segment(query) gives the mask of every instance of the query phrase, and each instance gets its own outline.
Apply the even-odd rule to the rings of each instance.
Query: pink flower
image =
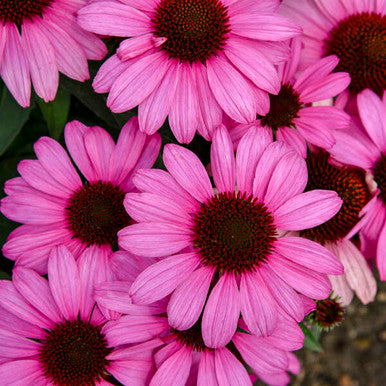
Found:
[[[54,99],[57,91],[59,78],[59,71],[69,77],[81,81],[88,79],[89,75],[87,59],[98,60],[102,59],[107,53],[106,47],[100,39],[93,34],[82,29],[76,23],[75,16],[78,9],[88,1],[84,0],[32,0],[28,1],[9,0],[0,2],[0,75],[10,91],[21,106],[26,107],[30,105],[31,85],[31,78],[36,93],[47,102]]]
[[[8,384],[38,385],[55,384],[88,384],[111,385],[112,377],[126,385],[145,385],[153,364],[150,359],[138,357],[128,348],[122,347],[112,338],[117,328],[125,329],[124,324],[120,324],[119,320],[108,322],[93,300],[93,287],[99,282],[112,279],[101,268],[100,251],[94,247],[87,250],[76,261],[66,248],[62,246],[53,248],[48,261],[48,281],[29,268],[23,267],[15,267],[12,282],[4,280],[0,282],[0,333],[1,337],[0,350],[0,378]],[[120,334],[122,343],[127,338],[125,333],[121,330]]]
[[[300,57],[301,45],[300,38],[294,38],[291,45],[291,57],[288,62],[279,66],[279,75],[281,82],[281,88],[278,95],[269,94],[270,102],[270,110],[265,116],[259,116],[254,125],[259,126],[266,126],[273,130],[277,139],[286,142],[295,148],[304,159],[307,154],[307,146],[306,141],[321,148],[330,149],[335,141],[333,136],[332,129],[339,129],[349,126],[350,116],[335,106],[312,106],[311,103],[334,97],[343,91],[350,84],[350,76],[345,72],[330,73],[338,65],[339,59],[334,55],[324,58],[309,66],[306,70],[299,72],[295,79],[295,75]],[[237,142],[248,129],[250,125],[240,124],[231,130],[232,141]]]
[[[354,291],[365,305],[374,300],[377,291],[375,279],[363,255],[349,239],[356,233],[355,229],[361,220],[362,212],[371,198],[371,194],[368,188],[365,171],[359,168],[338,163],[332,159],[328,153],[323,152],[309,154],[306,160],[308,169],[308,181],[306,190],[319,189],[333,190],[342,198],[343,204],[338,213],[328,221],[318,226],[301,231],[301,235],[321,243],[338,257],[344,266],[344,274],[339,276],[329,275],[335,295],[339,296],[343,306],[347,306],[351,302]]]
[[[302,39],[304,46],[301,63],[303,70],[323,57],[332,54],[339,56],[340,61],[335,71],[347,71],[351,77],[350,91],[355,94],[367,88],[371,89],[379,95],[382,95],[386,82],[384,72],[385,61],[384,30],[386,4],[384,0],[370,0],[366,1],[348,0],[283,0],[280,10],[282,14],[291,18],[302,26],[304,32]]]
[[[345,130],[337,130],[334,134],[337,142],[330,153],[341,162],[359,167],[368,170],[373,181],[369,188],[374,195],[372,200],[363,208],[361,213],[363,217],[347,236],[351,237],[360,230],[361,248],[366,256],[370,258],[375,258],[380,274],[381,280],[386,280],[386,254],[384,248],[377,248],[377,243],[385,243],[382,239],[382,230],[385,226],[386,220],[386,112],[385,103],[372,90],[365,90],[358,94],[357,99],[360,121],[355,118],[349,128]],[[375,180],[376,185],[373,189],[373,186]]]
[[[160,170],[141,170],[134,178],[134,184],[144,193],[131,193],[126,196],[124,204],[130,216],[139,223],[127,227],[118,233],[120,247],[140,256],[157,257],[161,260],[143,271],[135,281],[131,289],[133,303],[149,304],[172,293],[168,308],[169,324],[179,330],[188,329],[196,323],[209,293],[202,319],[202,333],[206,346],[216,348],[225,346],[234,334],[241,313],[252,334],[269,335],[278,323],[278,310],[282,309],[297,321],[303,320],[304,308],[298,292],[315,299],[328,298],[331,287],[326,274],[342,274],[342,266],[334,256],[318,244],[298,237],[279,238],[284,230],[300,230],[321,224],[334,215],[341,207],[341,200],[335,192],[317,190],[303,193],[307,180],[306,162],[282,142],[272,142],[271,131],[253,128],[240,140],[235,161],[230,135],[223,126],[215,130],[211,152],[211,161],[214,183],[219,193],[214,194],[211,182],[204,167],[195,155],[183,147],[171,144],[165,145],[163,157],[168,172]]]
[[[122,112],[138,106],[139,128],[150,135],[160,128],[167,116],[172,130],[178,141],[182,143],[189,143],[197,131],[208,140],[212,137],[213,129],[221,123],[223,111],[238,122],[245,123],[253,121],[257,113],[264,114],[269,107],[268,92],[276,94],[280,91],[280,82],[274,65],[288,59],[285,41],[301,32],[300,28],[286,18],[277,14],[279,0],[252,1],[248,0],[154,0],[104,1],[91,2],[78,12],[78,22],[83,28],[99,34],[125,37],[132,37],[123,41],[116,53],[104,63],[94,80],[94,90],[100,93],[110,92],[106,103],[113,112]]]
[[[270,336],[251,335],[242,319],[237,324],[244,331],[235,333],[230,343],[225,347],[213,349],[205,345],[201,333],[201,318],[191,327],[182,331],[174,328],[169,325],[166,315],[166,303],[163,307],[158,304],[158,309],[149,309],[144,315],[145,308],[155,306],[144,306],[139,310],[141,306],[129,304],[129,295],[130,281],[101,282],[96,288],[96,299],[99,304],[108,304],[109,309],[120,312],[124,310],[129,315],[122,316],[116,323],[116,328],[112,327],[107,334],[107,338],[113,338],[117,344],[123,341],[119,334],[124,335],[124,343],[133,345],[129,349],[140,357],[152,357],[156,366],[156,371],[150,380],[150,386],[167,385],[222,385],[229,384],[252,385],[253,374],[248,374],[244,365],[249,365],[253,372],[267,383],[275,385],[284,385],[290,382],[286,370],[297,374],[300,370],[300,365],[295,356],[290,351],[300,349],[303,345],[304,335],[295,321],[285,314],[281,315],[277,324]],[[128,270],[123,260],[121,265],[116,266],[117,271]],[[121,330],[124,323],[125,331]],[[110,326],[115,326],[113,321]]]
[[[47,272],[47,257],[51,248],[56,245],[66,245],[76,257],[89,245],[95,245],[110,251],[117,247],[117,231],[130,224],[131,220],[124,209],[123,202],[125,193],[133,189],[132,174],[139,168],[151,167],[157,158],[161,142],[158,134],[150,137],[138,131],[137,118],[133,118],[123,127],[116,145],[108,133],[100,127],[87,127],[76,121],[67,124],[65,128],[65,138],[67,147],[74,161],[87,181],[83,182],[63,147],[53,139],[47,137],[39,138],[34,147],[38,160],[22,160],[17,167],[21,176],[7,181],[5,185],[5,192],[9,195],[1,201],[1,211],[6,217],[24,224],[12,232],[3,248],[4,255],[22,265],[30,267],[41,273]]]

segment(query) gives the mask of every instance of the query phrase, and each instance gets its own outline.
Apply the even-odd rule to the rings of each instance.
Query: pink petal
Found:
[[[41,328],[49,329],[52,328],[53,323],[37,310],[32,306],[26,302],[25,298],[18,292],[11,281],[6,280],[2,280],[0,283],[0,306],[2,307],[10,313],[25,321],[38,326]]]
[[[102,181],[107,179],[109,174],[110,160],[112,154],[115,146],[114,142],[109,133],[108,133],[103,129],[97,126],[88,128],[88,129],[84,135],[84,142],[87,153],[95,171],[95,175],[97,179]]]
[[[185,209],[177,204],[171,199],[163,197],[161,201],[159,195],[148,193],[128,193],[124,200],[124,205],[127,212],[131,218],[138,222],[151,222],[174,223],[180,223],[189,226],[190,222],[190,216]]]
[[[304,118],[311,118],[319,121],[326,125],[330,128],[337,129],[342,129],[348,127],[351,121],[350,116],[342,110],[336,107],[332,106],[313,106],[311,107],[306,107],[302,108],[298,115]]]
[[[121,2],[137,9],[143,10],[146,11],[153,11],[157,5],[157,0],[120,0]]]
[[[167,40],[164,38],[157,38],[151,33],[141,35],[137,36],[124,40],[120,43],[119,47],[116,52],[118,57],[121,61],[125,61],[132,58],[136,57],[160,45]]]
[[[200,111],[199,118],[200,122],[199,123],[198,131],[205,139],[210,140],[212,136],[213,129],[219,126],[222,122],[222,110],[215,98],[209,84],[208,80],[207,69],[202,63],[193,63],[193,71],[195,71],[196,83]]]
[[[242,316],[249,329],[253,334],[267,336],[273,332],[277,324],[277,309],[276,304],[259,271],[259,268],[254,272],[249,272],[241,275],[240,288],[240,303]]]
[[[170,64],[166,56],[163,52],[158,52],[153,54],[142,57],[138,60],[136,60],[118,77],[112,86],[107,101],[107,105],[113,112],[118,113],[132,109],[143,101],[154,91],[164,76]]]
[[[170,173],[180,185],[196,199],[202,203],[213,196],[213,189],[208,175],[204,167],[198,157],[194,153],[187,149],[177,145],[171,144],[167,144],[164,148],[163,156],[164,164]]]
[[[368,134],[373,141],[383,153],[386,153],[386,110],[385,105],[373,91],[367,89],[359,93],[357,98],[358,108],[361,120]]]
[[[221,56],[211,58],[207,64],[208,78],[209,84],[214,96],[221,107],[231,118],[241,123],[248,123],[253,121],[256,116],[256,104],[253,89],[253,85],[249,83],[225,57]]]
[[[301,157],[306,158],[307,154],[307,146],[306,142],[302,136],[295,130],[291,128],[285,127],[280,127],[276,133],[276,137],[277,141],[285,142],[288,146],[292,147]]]
[[[140,274],[134,282],[130,291],[130,295],[134,303],[145,304],[149,304],[155,301],[163,298],[168,295],[193,272],[199,263],[199,259],[195,252],[191,253],[186,253],[169,257],[158,262],[152,265]]]
[[[339,257],[344,267],[346,280],[363,304],[367,304],[370,302],[374,301],[377,290],[376,281],[364,257],[351,241],[347,240],[339,243],[338,247],[339,253]]]
[[[6,358],[9,360],[21,358],[25,358],[35,356],[39,352],[39,348],[41,347],[40,343],[6,330],[0,329],[0,337],[1,341],[0,350],[0,358]]]
[[[110,321],[105,324],[102,329],[102,334],[105,336],[108,343],[108,347],[112,347],[127,344],[140,343],[152,339],[168,329],[167,319],[163,317],[146,315],[126,315],[115,321]]]
[[[231,24],[232,33],[248,38],[259,40],[277,41],[286,40],[295,36],[300,35],[302,31],[301,27],[296,25],[293,21],[281,15],[272,13],[265,13],[253,14],[253,17],[247,13],[233,14],[230,20]]]
[[[7,380],[12,380],[11,383],[15,385],[31,385],[42,386],[47,384],[48,380],[43,375],[40,362],[37,360],[27,359],[29,360],[20,360],[4,363],[0,365],[0,379]]]
[[[139,126],[142,131],[150,135],[156,132],[161,127],[169,113],[174,98],[179,77],[180,67],[176,61],[171,61],[169,66],[165,73],[163,78],[153,92],[139,104],[138,113]]]
[[[209,288],[214,274],[214,270],[204,266],[197,269],[178,286],[173,293],[169,301],[167,311],[169,323],[172,327],[178,330],[186,330],[192,327],[197,321],[201,313],[208,295]]]
[[[69,187],[74,191],[81,187],[82,183],[66,152],[60,144],[51,138],[47,137],[42,137],[35,143],[34,148],[35,152],[41,164],[51,176],[61,184]]]
[[[137,118],[133,117],[124,125],[121,131],[116,145],[113,149],[110,160],[109,173],[110,180],[115,184],[119,185],[133,168],[136,164],[142,152],[144,145],[145,145],[146,135],[139,131]]]
[[[55,301],[66,320],[75,320],[78,316],[80,308],[81,291],[81,287],[78,268],[73,256],[71,254],[66,247],[62,246],[52,248],[48,262],[48,267],[49,283],[53,297]]]
[[[307,239],[298,237],[284,237],[275,241],[275,253],[277,253],[289,260],[321,273],[338,275],[343,274],[343,267],[339,260],[327,249],[317,243]]]
[[[152,361],[138,360],[120,360],[118,361],[111,361],[109,364],[108,371],[112,374],[114,378],[122,384],[126,385],[137,386],[145,386],[147,383],[150,376],[153,365]]]
[[[202,321],[202,337],[207,347],[215,348],[224,347],[232,338],[236,330],[240,314],[240,298],[236,280],[233,274],[223,274],[211,292],[207,301],[204,311]]]
[[[128,62],[121,62],[116,54],[110,57],[103,63],[95,77],[92,84],[94,90],[99,93],[105,93],[109,92],[113,84],[120,75],[125,71],[128,66]],[[137,61],[137,58],[133,59]]]
[[[254,196],[258,198],[262,202],[264,202],[264,199],[273,171],[281,158],[285,156],[286,153],[293,152],[292,149],[282,142],[275,141],[268,145],[261,156],[258,163],[256,167],[255,175],[253,183],[253,192]]]
[[[222,125],[215,130],[212,141],[213,141],[211,148],[211,166],[215,185],[219,192],[225,192],[234,191],[235,187],[235,161],[233,147],[229,133],[225,127]]]
[[[197,386],[218,386],[215,367],[215,356],[213,352],[206,349],[201,355],[201,359],[199,365],[198,371]]]
[[[170,255],[179,251],[191,244],[191,237],[187,229],[182,228],[180,224],[154,223],[141,223],[139,224],[134,224],[125,228],[118,232],[118,241],[120,247],[127,250],[132,253],[140,256],[153,257],[158,257]]]
[[[170,106],[169,123],[172,131],[179,143],[189,143],[191,142],[198,127],[199,119],[199,108],[195,74],[192,70],[190,64],[186,63],[180,63],[179,68],[178,79],[175,94]]]
[[[298,153],[292,152],[284,155],[277,163],[272,173],[271,178],[268,184],[264,202],[272,212],[274,211],[291,198],[298,194],[302,193],[306,186],[308,177],[306,161],[297,154]]]
[[[74,161],[79,169],[86,178],[87,180],[92,181],[97,180],[97,178],[92,162],[88,156],[84,141],[84,137],[87,131],[88,131],[88,127],[78,121],[73,121],[66,124],[64,134],[66,145],[71,156]]]
[[[191,213],[197,211],[200,205],[186,190],[182,188],[170,174],[163,170],[153,169],[151,170],[139,170],[133,178],[133,180],[137,188],[144,192],[154,193],[155,192],[163,198],[173,197],[173,200],[179,205],[185,208],[187,212]]]
[[[331,98],[337,95],[346,89],[350,83],[351,79],[348,73],[342,72],[336,72],[338,73],[333,73],[318,82],[305,87],[303,89],[300,93],[300,98],[303,103],[309,103],[319,101],[326,99]]]
[[[51,42],[51,44],[55,51],[56,60],[59,71],[71,78],[80,81],[84,81],[89,78],[88,64],[85,52],[81,46],[69,34],[56,23],[48,19],[42,19],[34,18],[34,23],[38,23],[39,29],[41,29]]]
[[[274,217],[277,228],[289,230],[301,230],[311,228],[321,224],[333,217],[340,209],[342,201],[335,191],[324,190],[312,190],[295,196],[290,199],[275,211]]]
[[[26,21],[22,26],[22,35],[29,62],[32,81],[36,92],[46,102],[53,100],[55,97],[58,86],[59,78],[58,68],[56,62],[54,50],[48,39],[34,23]]]
[[[65,220],[65,215],[63,206],[52,201],[38,196],[34,194],[21,193],[6,197],[1,200],[1,210],[4,215],[13,220],[21,223],[37,225],[53,224]]]
[[[236,170],[237,186],[240,191],[245,192],[251,192],[253,187],[253,182],[255,174],[256,166],[259,161],[261,156],[269,144],[272,143],[272,131],[262,127],[251,127],[243,137],[240,142],[237,148],[236,159]]]
[[[22,160],[18,165],[18,170],[25,182],[34,188],[48,194],[67,199],[73,194],[73,190],[69,186],[61,184],[56,180],[42,167],[41,163],[37,160]]]
[[[354,292],[350,287],[345,276],[346,275],[329,275],[330,283],[331,281],[332,287],[333,295],[339,297],[339,303],[344,307],[348,306],[351,302],[352,301],[354,296]]]
[[[150,19],[147,14],[137,9],[120,2],[106,1],[102,2],[97,2],[91,3],[77,11],[77,20],[81,27],[89,31],[102,35],[120,36],[124,37],[140,35],[151,31],[151,26]]]
[[[294,118],[294,124],[299,132],[304,138],[307,141],[317,146],[327,150],[331,149],[335,143],[335,139],[332,133],[331,127],[330,127],[324,122],[317,118],[310,117],[302,113],[303,109],[299,111],[297,118]]]
[[[167,359],[178,351],[179,351],[181,347],[181,342],[175,340],[165,345],[154,354],[154,361],[157,368],[159,368]]]
[[[182,348],[168,358],[161,366],[157,371],[150,382],[150,386],[168,386],[172,384],[174,386],[184,386],[187,380],[189,375],[192,362],[192,351],[184,347],[180,347]]]
[[[265,342],[265,338],[259,338],[245,333],[237,332],[233,338],[233,342],[245,361],[255,370],[263,373],[285,371],[288,365],[288,360],[285,352]]]
[[[225,55],[242,74],[248,78],[259,88],[272,94],[278,94],[281,86],[277,71],[271,62],[252,45],[249,40],[235,36],[231,36],[226,45]]]
[[[24,50],[21,38],[18,30],[16,24],[12,23],[6,23],[0,30],[1,34],[3,34],[5,30],[6,38],[6,43],[2,54],[0,72],[1,77],[9,90],[17,101],[22,107],[27,107],[30,105],[31,85],[28,59]]]
[[[218,384],[221,385],[244,386],[253,385],[246,370],[236,357],[226,348],[221,348],[216,350],[215,351],[215,366]]]
[[[324,299],[328,297],[331,290],[331,284],[326,275],[319,273],[286,259],[278,254],[272,253],[269,259],[269,267],[281,278],[296,290],[301,293],[313,299]]]
[[[63,317],[56,304],[53,297],[49,286],[47,280],[43,278],[36,272],[28,268],[20,267],[16,266],[13,271],[13,281],[16,288],[25,299],[33,306],[48,318],[54,322],[59,323],[62,321]]]
[[[264,264],[258,269],[266,285],[270,291],[270,295],[273,296],[279,307],[298,322],[302,321],[304,316],[304,310],[302,300],[295,290],[284,281],[277,275],[271,269],[268,264]]]

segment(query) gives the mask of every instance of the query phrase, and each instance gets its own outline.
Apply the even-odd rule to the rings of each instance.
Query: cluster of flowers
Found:
[[[386,139],[384,91],[385,0],[33,0],[27,1],[7,0],[0,3],[0,76],[21,106],[29,106],[32,82],[36,93],[47,102],[55,98],[60,72],[80,82],[88,78],[87,59],[103,59],[107,50],[99,36],[124,37],[116,53],[103,63],[92,84],[97,93],[108,93],[107,104],[113,112],[123,112],[138,106],[138,115],[124,125],[116,143],[107,131],[75,121],[66,124],[64,134],[67,151],[51,137],[39,138],[34,147],[37,159],[20,161],[18,168],[20,176],[7,181],[0,212],[22,225],[12,232],[3,248],[4,255],[15,262],[12,281],[0,280],[0,379],[8,385],[110,385],[119,382],[125,385],[251,385],[258,378],[271,385],[288,384],[289,372],[297,374],[301,366],[292,351],[302,348],[304,337],[298,323],[311,313],[319,324],[329,327],[334,321],[331,310],[350,304],[354,291],[364,304],[374,300],[377,285],[372,272],[377,267],[381,280],[386,280]],[[152,168],[162,148],[158,131],[166,119],[179,144],[190,143],[196,132],[211,143],[209,166],[184,146],[167,143],[163,148],[164,170]]]

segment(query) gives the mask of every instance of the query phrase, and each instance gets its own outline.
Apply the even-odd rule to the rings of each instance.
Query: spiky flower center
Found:
[[[316,309],[310,314],[310,318],[312,322],[318,326],[323,329],[331,329],[335,327],[341,323],[344,317],[344,309],[340,304],[337,298],[330,298],[323,300],[316,300]]]
[[[362,209],[370,199],[370,195],[365,178],[365,172],[361,169],[352,167],[338,166],[333,165],[328,162],[329,156],[327,152],[321,152],[307,156],[308,178],[308,182],[306,190],[320,189],[335,190],[343,201],[340,211],[332,218],[322,225],[303,231],[304,236],[314,239],[322,243],[329,241],[336,241],[344,237],[356,224],[360,219],[359,214]]]
[[[269,94],[270,102],[270,110],[266,116],[259,116],[256,118],[260,119],[262,125],[264,125],[276,130],[281,127],[289,127],[294,125],[293,120],[299,115],[297,115],[302,106],[299,99],[299,94],[293,89],[292,85],[288,84],[283,84],[278,95]]]
[[[0,0],[0,20],[5,24],[6,22],[15,23],[19,28],[25,18],[31,20],[36,16],[42,16],[46,9],[54,0]]]
[[[215,55],[223,49],[230,28],[227,10],[220,0],[161,0],[155,11],[155,14],[152,20],[154,34],[159,37],[166,37],[167,39],[165,43],[161,45],[161,49],[166,51],[169,56],[177,59],[183,62],[200,62],[204,63],[211,57]]]
[[[88,245],[96,244],[100,246],[110,244],[113,249],[117,244],[117,232],[128,225],[132,222],[124,208],[123,203],[125,194],[119,187],[114,185],[110,182],[103,182],[99,181],[95,183],[86,184],[76,192],[71,197],[66,208],[66,216],[68,225],[75,237]]]
[[[334,54],[338,56],[340,60],[338,65],[334,71],[345,71],[349,73],[351,77],[351,83],[349,87],[352,92],[357,93],[367,88],[371,89],[379,95],[381,95],[386,85],[385,75],[386,57],[386,17],[380,15],[375,13],[362,13],[352,15],[342,21],[330,32],[330,36],[325,42],[326,55]]]
[[[202,324],[202,314],[197,322],[190,328],[186,330],[182,331],[173,329],[172,332],[179,342],[192,350],[200,352],[208,349],[205,344],[202,337],[201,322]]]
[[[111,351],[107,346],[107,342],[99,327],[82,321],[77,320],[75,321],[66,321],[57,325],[49,332],[41,342],[41,346],[39,354],[39,359],[45,376],[51,380],[55,385],[92,385],[101,380],[106,372],[106,368],[108,364],[106,357]]]
[[[376,182],[380,191],[379,197],[383,202],[386,206],[386,155],[382,155],[382,157],[377,163],[375,166],[374,171],[374,179]]]
[[[194,247],[198,250],[203,264],[216,268],[218,272],[233,272],[240,273],[248,271],[254,271],[256,267],[265,262],[273,249],[273,244],[276,239],[276,230],[272,216],[264,205],[251,196],[233,192],[218,194],[202,204],[194,219],[194,224],[192,228],[192,235]]]

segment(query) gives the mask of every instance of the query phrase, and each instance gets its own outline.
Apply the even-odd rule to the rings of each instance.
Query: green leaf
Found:
[[[91,85],[91,82],[89,81],[82,83],[61,75],[60,78],[60,82],[66,90],[72,94],[97,116],[113,128],[120,129],[121,127],[120,123],[116,120],[113,114],[110,110],[106,105],[105,99],[102,95],[95,93]]]
[[[49,132],[51,137],[58,140],[62,132],[67,121],[70,105],[71,94],[67,91],[60,87],[58,91],[54,100],[50,102],[46,103],[41,99],[37,97],[39,106],[46,121],[48,126]]]
[[[10,280],[12,279],[10,274],[4,271],[0,270],[0,280]]]
[[[2,93],[0,108],[0,155],[2,155],[7,149],[19,133],[23,126],[26,122],[30,114],[32,107],[27,108],[23,108],[17,103],[13,97],[9,92],[5,86]]]
[[[298,323],[301,328],[305,336],[304,345],[304,346],[312,351],[318,352],[322,352],[323,351],[322,347],[318,341],[318,339],[313,335],[312,330],[308,329],[303,323]]]

